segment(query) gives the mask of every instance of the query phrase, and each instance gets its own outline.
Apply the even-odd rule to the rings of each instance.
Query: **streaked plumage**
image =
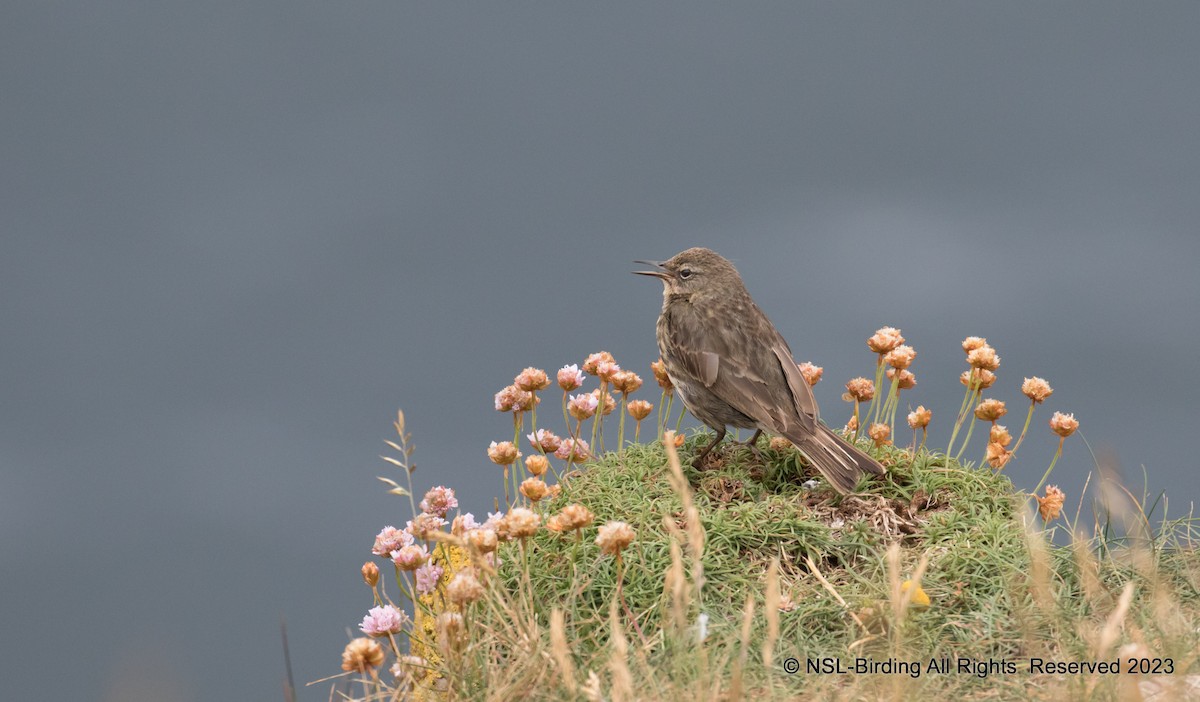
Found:
[[[846,442],[820,423],[816,399],[795,362],[788,344],[751,298],[733,264],[716,253],[704,248],[691,248],[664,262],[651,262],[658,270],[638,272],[664,281],[664,301],[656,332],[659,348],[668,373],[690,413],[718,432],[715,440],[694,459],[695,466],[724,438],[727,426],[762,430],[789,439],[819,470],[840,493],[852,491],[862,473],[883,474],[883,468],[867,454]]]

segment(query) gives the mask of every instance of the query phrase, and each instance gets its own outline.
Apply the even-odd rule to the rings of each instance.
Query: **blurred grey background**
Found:
[[[483,513],[501,483],[483,450],[512,430],[491,399],[526,364],[552,370],[604,348],[649,380],[661,286],[629,275],[635,258],[661,258],[703,244],[730,256],[800,358],[825,366],[817,396],[829,421],[845,422],[841,383],[872,368],[864,341],[879,325],[899,325],[918,352],[913,400],[935,408],[931,444],[946,442],[947,416],[957,407],[964,335],[986,335],[1003,358],[994,395],[1012,403],[1011,429],[1023,421],[1022,377],[1041,374],[1056,388],[1009,473],[1026,490],[1035,484],[1055,449],[1046,421],[1054,409],[1075,412],[1092,447],[1113,450],[1135,489],[1166,490],[1176,515],[1198,496],[1194,455],[1200,199],[1200,4],[914,3],[601,4],[14,2],[0,11],[0,412],[0,672],[5,698],[108,700],[283,699],[279,617],[287,617],[300,700],[326,700],[330,688],[302,683],[337,672],[344,639],[372,602],[357,573],[377,530],[407,518],[407,502],[387,495],[375,475],[394,475],[380,459],[396,408],[406,410],[417,448],[418,488],[443,483],[459,489],[464,508]],[[1093,459],[1075,436],[1054,476],[1073,507]]]

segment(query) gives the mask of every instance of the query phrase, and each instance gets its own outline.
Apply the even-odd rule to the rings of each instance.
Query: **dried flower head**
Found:
[[[393,526],[387,526],[376,536],[372,552],[376,555],[389,558],[391,553],[413,543],[413,537],[411,533],[405,530],[399,529]]]
[[[557,382],[560,388],[568,392],[577,389],[582,386],[585,379],[584,374],[575,363],[570,365],[566,365],[557,371]]]
[[[494,399],[496,411],[506,412],[510,411],[519,412],[531,409],[534,403],[534,395],[513,385],[510,385],[497,392]]]
[[[415,571],[414,578],[416,590],[419,595],[424,595],[432,592],[436,589],[439,582],[444,571],[443,567],[427,562]]]
[[[996,399],[985,399],[979,403],[975,409],[975,415],[979,420],[994,422],[1006,414],[1007,410],[1004,402]]]
[[[424,545],[408,545],[392,553],[391,556],[394,563],[400,570],[412,572],[416,570],[424,564],[429,557],[429,553]]]
[[[349,642],[344,649],[342,656],[342,669],[347,672],[367,673],[369,669],[382,665],[385,656],[382,647],[372,638],[360,637]]]
[[[892,327],[883,327],[876,331],[874,335],[867,340],[868,347],[874,352],[880,354],[886,354],[904,343],[904,337],[901,335],[900,330]]]
[[[425,658],[413,655],[404,655],[398,657],[396,661],[389,671],[396,677],[398,681],[410,685],[415,681],[423,677],[425,673],[429,668],[429,663]]]
[[[485,588],[472,568],[465,568],[458,572],[446,587],[446,593],[451,602],[461,606],[477,601],[485,594]]]
[[[594,514],[585,506],[577,503],[573,503],[563,508],[557,516],[559,518],[564,529],[570,531],[581,529],[591,525],[594,520]]]
[[[468,512],[455,517],[452,522],[451,530],[451,534],[455,536],[461,537],[471,531],[479,528],[480,526],[477,522],[473,514]]]
[[[461,650],[468,641],[464,618],[459,612],[445,611],[437,616],[435,623],[439,648],[445,653]]]
[[[967,336],[962,343],[962,347],[964,352],[969,354],[970,352],[988,345],[986,339],[982,337],[972,336]]]
[[[1025,378],[1022,384],[1021,390],[1033,403],[1037,404],[1041,403],[1053,393],[1053,390],[1046,380],[1039,377],[1033,377],[1031,378]]]
[[[385,605],[381,607],[372,607],[359,625],[359,629],[368,636],[387,636],[391,634],[400,634],[408,620],[408,615],[391,605]]]
[[[1003,468],[1012,456],[1011,452],[1007,450],[1003,444],[994,441],[988,443],[986,450],[986,460],[991,467],[998,469]]]
[[[1073,434],[1078,429],[1079,423],[1075,418],[1073,414],[1066,414],[1059,412],[1055,412],[1049,423],[1052,431],[1061,437],[1066,438]]]
[[[810,362],[798,363],[798,368],[808,385],[814,386],[822,379],[823,373],[823,368]]]
[[[891,429],[889,425],[884,423],[873,423],[868,428],[868,436],[872,439],[876,446],[882,446],[890,443]]]
[[[547,453],[552,453],[557,449],[560,444],[561,440],[556,434],[546,429],[537,429],[536,431],[526,435],[531,445],[535,450]]]
[[[992,347],[984,345],[970,351],[967,356],[967,361],[972,367],[991,371],[995,371],[1000,364],[1000,358]]]
[[[772,436],[769,441],[769,449],[777,451],[784,451],[789,450],[795,446],[786,437],[776,436]]]
[[[534,535],[541,522],[540,516],[528,509],[520,507],[513,507],[504,518],[505,531],[510,538],[522,539]]]
[[[612,363],[616,361],[610,352],[602,351],[596,353],[590,354],[586,359],[582,367],[583,371],[592,375],[599,375],[599,364],[606,362]]]
[[[562,486],[557,483],[549,486],[548,490],[548,494],[550,498],[558,498],[561,494],[561,490]]]
[[[916,355],[915,351],[911,346],[905,345],[900,345],[885,354],[884,361],[891,367],[899,370],[903,370],[910,367]]]
[[[616,406],[616,402],[611,392],[604,392],[604,403],[601,409],[602,416],[606,416],[612,413]],[[601,390],[596,388],[591,394],[596,400],[597,407],[599,407]]]
[[[642,378],[635,372],[627,370],[622,370],[612,376],[612,382],[615,389],[622,394],[627,395],[637,391],[642,386],[643,382]]]
[[[537,477],[532,477],[524,480],[521,484],[519,490],[526,498],[536,503],[546,496],[548,491],[548,487],[546,483]]]
[[[453,489],[443,486],[437,486],[429,490],[419,504],[419,508],[426,513],[444,517],[449,511],[457,508],[459,504]]]
[[[996,424],[992,424],[989,434],[989,441],[998,444],[1003,447],[1007,447],[1012,439],[1011,435],[1005,426]]]
[[[597,374],[600,379],[605,382],[612,383],[614,379],[622,370],[617,363],[610,361],[601,361],[597,366]]]
[[[492,441],[487,451],[489,458],[495,463],[499,465],[511,465],[521,455],[515,445],[510,441],[506,441],[498,442]]]
[[[985,389],[991,387],[994,383],[996,379],[995,374],[990,371],[982,369],[971,369],[973,370],[963,372],[960,376],[960,383],[968,387],[974,387],[977,389]]]
[[[894,368],[890,368],[885,372],[889,380],[895,380],[898,373],[897,388],[900,390],[912,389],[917,383],[915,376],[911,371],[904,369],[898,370]]]
[[[363,564],[361,571],[364,582],[366,584],[370,587],[374,587],[378,583],[379,577],[379,570],[377,565],[374,562],[368,561]]]
[[[496,531],[489,528],[480,528],[475,530],[468,532],[466,536],[467,541],[471,548],[483,554],[490,553],[497,549],[499,541]]]
[[[568,411],[573,418],[580,421],[586,420],[594,415],[599,403],[599,399],[597,395],[593,393],[585,393],[571,396],[568,403]]]
[[[601,552],[608,555],[617,555],[632,543],[636,536],[634,529],[627,523],[620,521],[610,521],[599,528],[598,535],[595,542],[600,548]]]
[[[526,458],[525,465],[531,474],[537,477],[545,475],[549,468],[550,464],[548,458],[540,453]]]
[[[439,531],[446,523],[445,519],[435,514],[423,513],[417,515],[407,523],[406,528],[415,538],[428,539],[431,532]]]
[[[908,414],[907,419],[909,427],[913,429],[924,428],[928,427],[932,417],[932,412],[922,405]]]
[[[644,400],[631,400],[627,406],[627,411],[635,420],[640,421],[649,416],[653,409],[653,404]]]
[[[1048,485],[1045,490],[1045,497],[1035,496],[1039,505],[1038,510],[1040,515],[1045,523],[1051,521],[1059,516],[1065,500],[1065,495],[1056,485]]]
[[[587,441],[582,439],[565,438],[561,443],[554,455],[563,460],[570,460],[576,462],[582,461],[586,459],[590,456],[590,449]]]
[[[537,368],[527,367],[514,378],[514,385],[523,390],[533,392],[549,387],[551,381],[545,371]]]
[[[789,592],[784,592],[780,594],[778,605],[778,610],[781,612],[786,613],[794,611],[796,607],[796,603]]]
[[[651,364],[651,369],[658,385],[666,392],[670,393],[673,389],[673,385],[667,373],[664,363],[661,358]]]
[[[854,400],[860,402],[870,401],[874,396],[875,390],[873,381],[864,377],[856,377],[846,383],[847,394]]]
[[[857,416],[851,416],[844,428],[844,432],[848,434],[852,433],[857,431],[859,427],[859,421]]]

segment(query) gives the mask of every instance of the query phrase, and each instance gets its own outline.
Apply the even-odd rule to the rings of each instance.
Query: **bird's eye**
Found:
[[[686,268],[680,270],[679,275],[681,279],[686,279],[690,278],[693,274],[693,270]]]

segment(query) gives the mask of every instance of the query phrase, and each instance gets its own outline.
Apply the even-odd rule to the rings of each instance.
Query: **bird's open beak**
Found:
[[[636,260],[633,262],[657,267],[660,270],[633,271],[634,274],[644,275],[661,278],[662,279],[668,279],[672,276],[664,269],[664,263],[658,261]]]

